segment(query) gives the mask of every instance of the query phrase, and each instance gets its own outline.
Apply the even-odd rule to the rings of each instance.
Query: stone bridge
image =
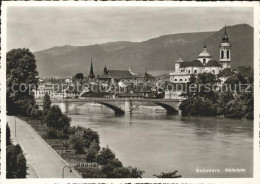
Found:
[[[179,111],[179,106],[183,100],[184,99],[116,99],[96,98],[88,98],[84,99],[73,99],[57,100],[53,100],[52,103],[53,105],[57,105],[61,108],[62,112],[64,112],[68,114],[73,114],[73,113],[77,107],[82,106],[87,103],[96,103],[101,104],[111,109],[116,113],[114,114],[130,114],[137,108],[142,105],[158,105],[162,107],[166,110],[168,114],[178,113],[180,110]],[[42,100],[36,100],[37,105],[41,107],[42,107]]]

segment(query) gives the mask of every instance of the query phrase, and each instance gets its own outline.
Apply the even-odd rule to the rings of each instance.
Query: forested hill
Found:
[[[110,69],[127,69],[131,66],[131,70],[135,72],[139,71],[143,71],[147,68],[148,71],[157,70],[174,70],[174,61],[179,57],[180,53],[185,61],[194,60],[202,50],[203,44],[205,41],[209,51],[214,59],[218,60],[219,56],[219,47],[224,30],[224,27],[223,29],[213,32],[183,33],[177,34],[165,35],[147,40],[142,42],[132,42],[122,41],[100,44],[84,46],[68,46],[55,47],[45,50],[34,52],[37,60],[37,64],[40,76],[45,77],[52,76],[63,77],[75,75],[75,73],[81,72],[88,76],[90,65],[91,56],[93,62],[95,74],[101,73],[105,64]],[[232,67],[235,68],[238,66],[253,66],[253,27],[246,24],[238,24],[240,25],[228,26],[227,31],[232,47],[231,55],[232,59]]]

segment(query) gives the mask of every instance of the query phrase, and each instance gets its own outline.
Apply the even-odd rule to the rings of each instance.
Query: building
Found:
[[[192,74],[197,75],[197,74],[206,72],[207,73],[212,73],[216,75],[217,75],[223,70],[226,68],[231,68],[231,47],[228,36],[226,31],[226,27],[225,26],[225,31],[221,41],[220,48],[220,50],[219,61],[212,59],[212,55],[208,52],[207,47],[205,42],[202,51],[195,60],[191,61],[184,61],[180,55],[179,59],[175,61],[175,70],[172,72],[170,72],[170,82],[175,83],[185,83],[189,82],[190,75]]]
[[[92,58],[91,59],[91,64],[90,69],[90,73],[88,77],[88,79],[95,79],[95,77],[93,69]]]
[[[105,65],[103,74],[98,76],[98,78],[100,81],[107,82],[116,83],[120,82],[128,84],[129,83],[133,83],[134,81],[134,77],[130,71],[128,70],[108,70],[106,66]]]

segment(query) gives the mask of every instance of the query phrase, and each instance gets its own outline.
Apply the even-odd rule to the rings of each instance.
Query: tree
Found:
[[[83,136],[83,132],[81,131],[76,131],[74,135],[70,136],[70,137],[69,141],[76,153],[83,153],[85,152],[85,148],[84,150],[85,146]]]
[[[76,127],[72,127],[69,129],[69,133],[72,134],[74,134],[76,131],[81,130],[83,132],[83,136],[85,143],[86,148],[89,148],[92,142],[96,142],[98,144],[100,143],[99,138],[99,134],[91,129],[89,128],[87,128],[87,129],[83,127],[78,126]]]
[[[21,147],[18,145],[8,145],[6,149],[6,177],[9,178],[26,178],[26,177],[27,171],[26,173],[27,168],[26,164],[26,160],[23,154]]]
[[[6,125],[6,146],[10,145],[11,143],[11,138],[10,140],[11,136],[10,129],[8,123]]]
[[[163,172],[159,175],[154,174],[154,176],[156,176],[158,178],[178,178],[183,177],[181,175],[177,175],[177,172],[179,171],[175,170],[174,172],[165,173]]]
[[[75,80],[80,80],[82,84],[82,79],[83,81],[84,77],[83,73],[77,73],[75,77],[77,79]]]
[[[13,49],[7,53],[6,63],[7,71],[6,69],[7,99],[7,111],[9,114],[13,114],[28,115],[28,109],[34,107],[35,103],[34,97],[32,93],[32,89],[37,87],[38,81],[38,75],[35,57],[28,49]]]
[[[63,146],[65,147],[66,153],[68,150],[70,145],[68,140],[64,140],[66,141],[63,141]]]
[[[113,151],[109,148],[107,147],[105,148],[103,147],[97,156],[97,163],[101,165],[107,165],[109,161],[115,159],[115,155]]]
[[[43,117],[45,117],[50,109],[51,107],[52,102],[49,95],[47,94],[49,93],[45,93],[43,100]]]
[[[44,121],[48,127],[52,127],[58,130],[62,130],[63,132],[63,133],[67,134],[69,130],[71,119],[66,115],[62,113],[60,107],[56,105],[52,106],[46,115],[44,119]]]
[[[87,152],[86,158],[86,162],[95,162],[96,160],[97,153],[95,149],[91,148],[89,148]]]
[[[44,121],[48,127],[52,127],[56,129],[61,129],[60,120],[61,116],[62,118],[62,113],[59,107],[60,106],[55,105],[53,106],[52,106],[46,115],[45,119],[44,120]]]

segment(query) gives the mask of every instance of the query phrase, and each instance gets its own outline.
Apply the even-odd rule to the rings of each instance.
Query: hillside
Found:
[[[109,69],[127,69],[131,66],[131,70],[135,72],[147,70],[174,70],[174,61],[179,57],[180,53],[185,61],[194,60],[202,50],[203,43],[206,42],[208,49],[214,59],[218,60],[219,56],[219,45],[224,31],[224,27],[220,30],[215,32],[184,33],[168,35],[165,35],[142,42],[133,42],[121,41],[85,46],[67,46],[55,47],[45,50],[35,52],[39,74],[44,77],[53,76],[62,77],[75,75],[75,73],[81,72],[88,76],[91,57],[94,65],[95,74],[101,73],[105,64]],[[232,47],[231,55],[232,59],[232,67],[235,68],[238,66],[245,65],[253,66],[253,28],[246,24],[239,24],[241,25],[229,26],[227,27],[227,31]]]

